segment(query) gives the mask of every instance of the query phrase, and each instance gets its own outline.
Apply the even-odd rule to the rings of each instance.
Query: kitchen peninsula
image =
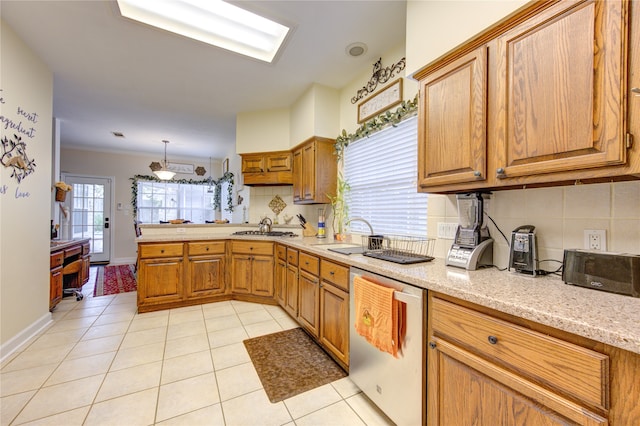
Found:
[[[445,396],[452,393],[438,387],[454,386],[441,365],[456,365],[458,374],[481,371],[485,381],[482,385],[508,392],[509,403],[526,405],[536,413],[543,404],[543,414],[580,424],[595,419],[591,424],[636,424],[640,422],[640,409],[635,402],[638,396],[637,373],[640,369],[640,299],[566,285],[558,276],[533,277],[492,269],[469,271],[445,266],[443,259],[412,265],[399,265],[359,255],[343,255],[329,251],[333,241],[309,237],[279,238],[259,236],[231,236],[239,227],[195,225],[149,225],[138,240],[139,261],[146,246],[154,245],[168,256],[160,264],[186,265],[193,262],[214,261],[217,266],[209,277],[215,276],[219,283],[217,295],[209,294],[201,302],[237,298],[278,304],[276,287],[261,288],[262,295],[249,290],[237,291],[238,285],[234,283],[234,258],[270,260],[273,270],[259,269],[266,281],[278,285],[275,258],[283,248],[297,254],[298,266],[305,257],[345,268],[353,266],[419,287],[428,292],[428,329],[425,339],[428,376],[440,378],[428,381],[428,424],[446,424],[442,407],[452,402]],[[198,275],[187,267],[176,266],[172,273],[175,280],[191,280]],[[173,287],[185,304],[201,303],[183,295],[181,288]],[[446,329],[438,319],[451,314],[451,329]],[[478,338],[486,328],[500,330],[482,339]],[[147,285],[142,272],[139,285],[143,294]],[[246,253],[234,253],[239,242]],[[304,269],[295,268],[300,276]]]

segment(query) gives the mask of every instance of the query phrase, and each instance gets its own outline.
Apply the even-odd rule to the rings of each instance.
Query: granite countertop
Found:
[[[137,242],[227,239],[243,239],[275,241],[349,265],[386,276],[422,288],[439,292],[506,313],[640,354],[640,299],[573,286],[566,285],[559,276],[549,275],[535,278],[514,272],[486,269],[475,271],[469,271],[445,265],[444,259],[436,259],[430,262],[408,265],[402,265],[375,259],[357,254],[345,255],[329,251],[329,247],[336,246],[332,240],[323,240],[313,237],[284,238],[257,236],[232,236],[227,233],[211,235],[152,235],[140,237]]]
[[[64,240],[50,240],[50,252],[59,251],[75,245],[82,243],[89,242],[91,238],[76,238],[78,239]]]

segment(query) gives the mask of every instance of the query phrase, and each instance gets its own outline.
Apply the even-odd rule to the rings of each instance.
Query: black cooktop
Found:
[[[232,235],[247,235],[266,236],[270,236],[279,237],[277,236],[286,237],[294,237],[299,236],[293,232],[287,231],[273,231],[265,232],[254,230],[248,230],[246,231],[238,231],[233,233]]]

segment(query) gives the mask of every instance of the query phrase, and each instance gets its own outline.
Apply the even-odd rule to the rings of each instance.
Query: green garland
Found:
[[[182,184],[209,185],[215,186],[214,199],[214,204],[213,209],[218,210],[221,206],[221,187],[223,183],[228,182],[228,188],[227,207],[224,211],[233,212],[234,208],[233,203],[233,196],[234,175],[230,172],[226,172],[220,179],[216,180],[210,179],[211,178],[198,180],[190,179],[172,179],[168,181],[163,181],[152,175],[134,175],[134,177],[129,179],[132,181],[132,197],[131,202],[133,210],[133,214],[134,218],[137,218],[137,203],[138,187],[137,185],[139,180],[161,182],[165,182]]]
[[[338,136],[334,145],[335,151],[338,161],[342,159],[345,149],[350,143],[370,135],[385,128],[389,125],[395,126],[403,120],[417,114],[418,108],[419,96],[417,93],[413,100],[401,102],[400,106],[394,112],[388,111],[375,117],[361,125],[353,134],[348,134],[344,128],[340,136]]]

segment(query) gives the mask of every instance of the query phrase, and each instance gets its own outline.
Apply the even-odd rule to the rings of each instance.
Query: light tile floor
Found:
[[[136,314],[136,292],[93,298],[96,267],[91,267],[92,276],[83,289],[85,296],[81,302],[67,296],[53,311],[53,323],[4,361],[0,370],[1,425],[206,425],[385,425],[392,424],[359,390],[348,377],[274,404],[269,401],[242,341],[248,338],[297,327],[296,323],[280,307],[236,301],[229,301],[141,314]]]

